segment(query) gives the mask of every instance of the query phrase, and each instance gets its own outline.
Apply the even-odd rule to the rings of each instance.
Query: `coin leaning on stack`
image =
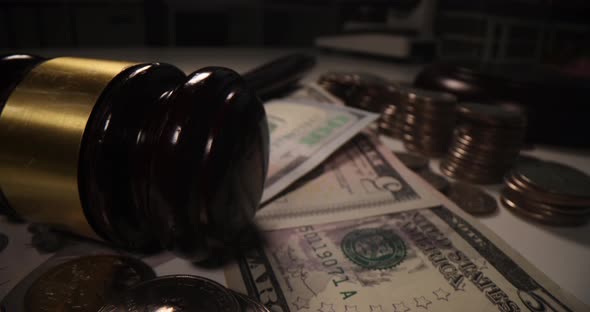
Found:
[[[544,224],[560,226],[569,226],[585,224],[590,220],[590,176],[578,170],[558,163],[540,161],[523,163],[517,166],[506,175],[504,188],[501,192],[500,200],[506,208],[518,215]]]
[[[519,154],[524,139],[526,127],[526,119],[523,112],[502,107],[472,103],[462,103],[457,106],[458,122],[454,130],[451,145],[447,154],[440,165],[441,172],[450,177],[467,182],[479,184],[489,184],[501,182],[505,173],[513,166]]]
[[[406,148],[411,151],[416,152],[428,157],[439,157],[444,155],[449,147],[455,122],[456,97],[447,93],[411,88],[407,88],[400,91],[400,99],[402,110],[401,114],[403,119],[402,128],[402,139]]]

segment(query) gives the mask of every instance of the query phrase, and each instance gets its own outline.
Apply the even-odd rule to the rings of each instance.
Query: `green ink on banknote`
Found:
[[[346,257],[356,264],[367,269],[388,269],[396,266],[404,260],[406,256],[406,247],[404,241],[396,234],[391,230],[379,228],[365,228],[352,231],[345,235],[341,243],[342,250]]]
[[[323,139],[329,136],[332,132],[334,130],[348,123],[350,119],[347,115],[339,115],[327,120],[326,124],[321,126],[322,127],[317,128],[312,131],[307,135],[305,137],[301,138],[300,143],[312,146],[319,142]]]

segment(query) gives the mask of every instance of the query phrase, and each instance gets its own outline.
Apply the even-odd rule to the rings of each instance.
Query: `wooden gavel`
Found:
[[[269,136],[264,108],[257,95],[267,95],[289,85],[314,64],[312,57],[295,55],[280,59],[241,76],[230,69],[219,67],[206,67],[187,75],[174,66],[162,63],[135,63],[66,57],[47,59],[30,55],[14,54],[0,57],[0,205],[26,220],[50,224],[60,229],[127,248],[142,250],[165,248],[181,256],[196,260],[206,258],[211,249],[220,248],[239,237],[240,233],[250,224],[261,198],[268,164]]]

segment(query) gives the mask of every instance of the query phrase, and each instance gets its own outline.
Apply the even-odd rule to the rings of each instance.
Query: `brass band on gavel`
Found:
[[[72,58],[57,58],[43,62],[31,70],[10,95],[0,116],[0,159],[0,185],[5,196],[9,199],[10,205],[19,215],[28,220],[60,225],[77,234],[94,238],[99,238],[86,219],[80,200],[78,189],[78,164],[83,135],[94,106],[102,92],[111,80],[133,63]]]

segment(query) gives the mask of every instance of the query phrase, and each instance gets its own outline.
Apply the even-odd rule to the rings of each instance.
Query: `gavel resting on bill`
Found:
[[[29,221],[47,223],[59,229],[133,250],[168,249],[183,257],[198,260],[236,239],[250,224],[261,197],[268,165],[269,137],[265,113],[260,99],[288,87],[315,63],[312,57],[296,54],[276,60],[241,76],[232,70],[220,67],[205,67],[187,75],[172,65],[161,63],[136,63],[69,57],[47,59],[31,55],[14,54],[0,57],[0,206],[9,213]]]

